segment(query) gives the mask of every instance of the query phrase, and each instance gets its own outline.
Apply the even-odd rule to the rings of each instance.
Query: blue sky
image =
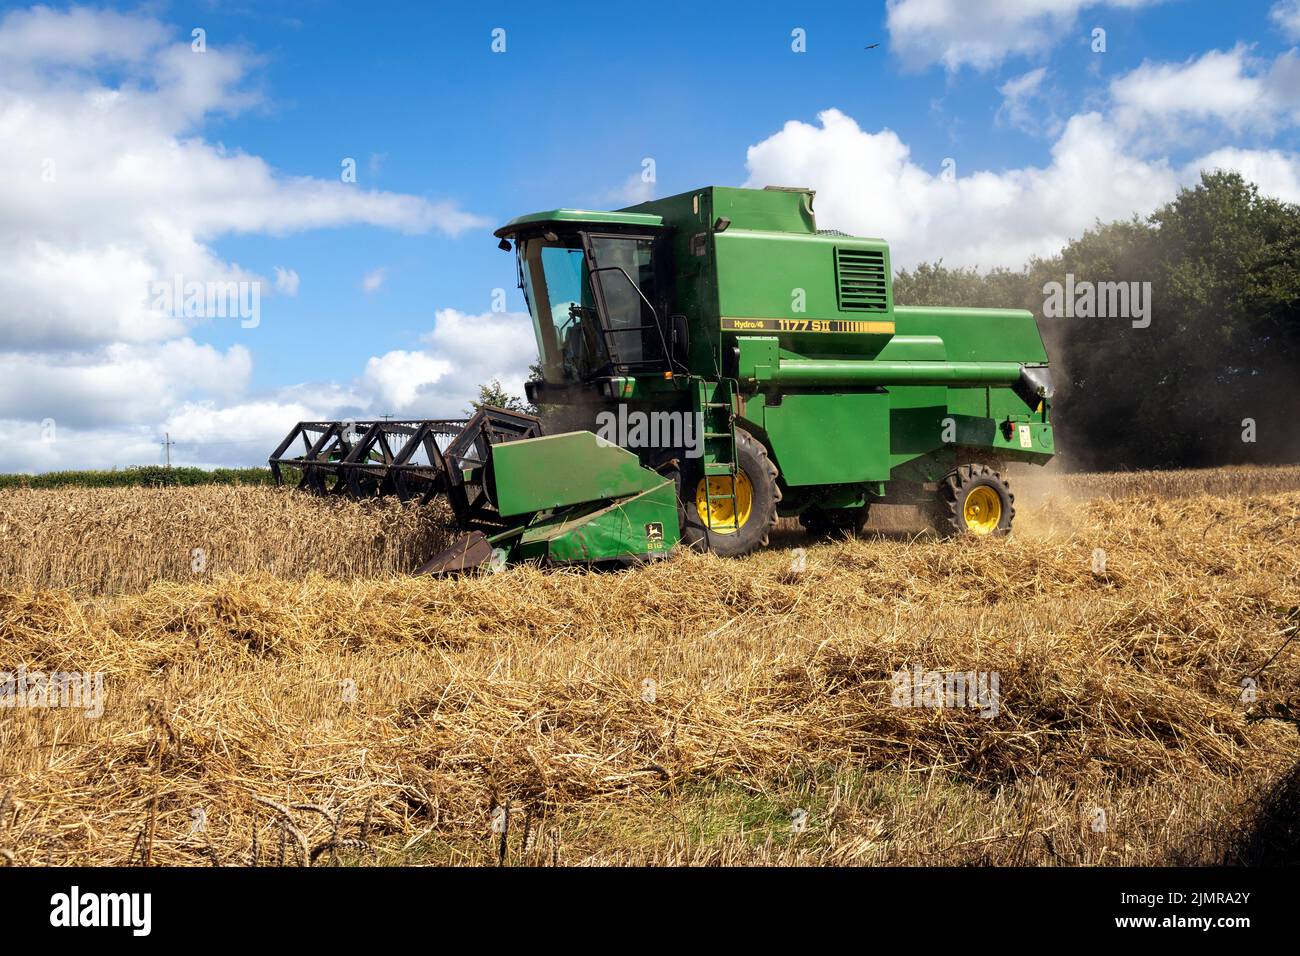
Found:
[[[268,57],[258,77],[271,101],[263,108],[214,126],[211,134],[230,146],[255,152],[289,175],[334,176],[341,157],[357,158],[360,184],[454,201],[498,225],[522,212],[568,205],[603,208],[647,156],[656,160],[657,195],[669,195],[709,183],[736,185],[746,180],[745,149],[793,119],[812,120],[821,109],[836,106],[866,126],[898,130],[918,163],[936,168],[950,155],[972,169],[1043,163],[1051,141],[996,122],[1002,83],[1033,65],[1049,64],[1058,76],[1062,109],[1086,102],[1092,90],[1147,59],[1180,60],[1206,49],[1257,41],[1259,53],[1284,49],[1283,37],[1267,28],[1269,5],[1202,0],[1138,10],[1106,9],[1042,58],[1017,58],[996,70],[949,75],[941,66],[918,69],[888,52],[883,3],[817,6],[794,14],[790,3],[744,4],[726,11],[695,3],[642,5],[565,4],[565,17],[542,16],[535,4],[497,4],[487,11],[450,3],[397,5],[369,18],[338,4],[306,4],[290,22],[177,8],[176,20],[206,24],[211,42],[243,42]],[[431,307],[451,307],[473,314],[488,309],[493,288],[507,287],[511,308],[523,309],[509,261],[484,228],[456,237],[406,236],[374,228],[344,228],[278,239],[238,237],[217,246],[234,260],[256,264],[292,258],[304,289],[261,334],[287,347],[307,327],[331,336],[362,337],[371,350],[412,347],[429,325]],[[254,368],[260,385],[355,372],[355,354],[282,348],[277,362]],[[378,295],[361,293],[361,273],[386,267],[388,278]],[[1108,54],[1099,59],[1089,49],[1092,21],[1108,28]],[[793,54],[791,29],[807,30],[807,53]],[[506,29],[506,53],[491,53],[491,30]],[[226,328],[226,342],[238,341],[239,330]]]
[[[1274,194],[1297,200],[1300,3],[1193,0],[1005,0],[998,23],[961,0],[902,0],[852,4],[564,4],[420,4],[155,4],[144,7],[0,7],[0,124],[14,139],[1,165],[0,252],[12,251],[0,292],[23,305],[1,326],[0,401],[0,471],[154,462],[163,430],[180,440],[173,459],[197,464],[256,463],[299,416],[454,415],[483,375],[518,383],[533,348],[509,256],[497,250],[490,230],[516,214],[564,205],[609,208],[706,184],[815,186],[821,224],[889,238],[902,265],[928,257],[988,267],[1051,252],[1095,219],[1149,211],[1208,164],[1239,166]],[[266,297],[255,329],[227,319],[165,321],[133,314],[135,289],[184,268],[186,279],[260,278],[270,290],[277,268],[297,277]],[[496,288],[507,290],[507,314],[490,313]],[[341,162],[355,159],[357,182],[340,182]],[[35,171],[53,161],[60,175],[39,185]],[[206,51],[191,50],[193,29],[205,30]],[[1093,51],[1093,28],[1105,29],[1105,52]],[[496,28],[505,30],[505,53],[491,49]],[[654,160],[655,182],[641,181],[644,160]]]

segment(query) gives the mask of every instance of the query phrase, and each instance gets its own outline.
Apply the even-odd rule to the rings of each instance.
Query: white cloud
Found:
[[[597,198],[594,204],[599,208],[619,208],[634,205],[652,200],[655,192],[655,181],[644,178],[644,171],[638,171],[631,174],[616,188],[608,191]]]
[[[393,351],[369,360],[362,380],[365,388],[374,396],[371,402],[386,405],[382,412],[413,414],[417,412],[423,417],[453,417],[461,413],[479,385],[497,378],[510,393],[522,395],[529,365],[536,360],[536,346],[529,316],[525,313],[485,313],[473,316],[451,308],[437,311],[434,328],[420,339],[426,348],[421,351]]]
[[[168,30],[158,21],[85,8],[74,8],[64,13],[38,6],[25,11],[12,11],[0,23],[0,58],[14,65],[38,61],[49,63],[91,66],[138,62],[168,40]]]
[[[434,352],[445,355],[462,364],[485,362],[489,365],[505,362],[505,366],[525,366],[536,358],[536,342],[532,329],[530,316],[526,313],[507,312],[472,315],[453,309],[438,310],[434,328],[421,338]]]
[[[1286,38],[1293,41],[1300,40],[1300,0],[1279,0],[1270,10],[1270,17],[1278,26]]]
[[[1030,107],[1031,102],[1040,96],[1043,83],[1047,73],[1046,67],[1039,67],[1024,74],[1011,78],[997,89],[1004,99],[996,117],[1018,128],[1029,131],[1033,130],[1034,120]]]
[[[76,7],[63,11],[37,7],[0,17],[0,271],[0,434],[28,433],[44,417],[59,422],[60,449],[87,447],[99,441],[79,431],[102,428],[121,465],[177,407],[212,416],[240,403],[250,381],[251,355],[242,345],[221,351],[189,338],[201,318],[179,318],[151,309],[150,284],[157,282],[268,282],[253,269],[220,256],[215,243],[231,235],[257,233],[281,236],[315,228],[365,224],[414,234],[436,230],[451,235],[487,222],[450,203],[281,172],[256,156],[209,141],[202,133],[210,119],[243,111],[260,101],[247,84],[260,59],[247,50],[210,44],[205,54],[191,52],[189,29],[170,26],[153,17]],[[0,468],[47,467],[49,462],[80,463],[43,445],[7,452]],[[293,269],[274,267],[275,288],[286,296],[296,295],[301,281]]]
[[[204,346],[166,344],[175,353],[161,360],[149,354],[157,345],[83,358],[79,375],[43,359],[30,369],[0,365],[0,406],[19,417],[0,422],[0,470],[98,467],[158,460],[158,441],[166,431],[175,442],[173,462],[206,466],[260,463],[298,420],[362,420],[387,414],[424,418],[455,418],[461,416],[478,386],[496,377],[513,394],[521,395],[536,348],[527,313],[468,313],[443,308],[417,348],[391,351],[367,360],[350,383],[302,383],[243,398],[249,369],[247,354],[238,346],[223,354]],[[24,399],[33,380],[71,381],[74,389],[57,403]],[[55,420],[57,441],[42,442],[40,422],[47,417]],[[164,379],[150,379],[159,367],[171,370]]]
[[[249,350],[236,344],[224,352],[186,338],[160,343],[138,344],[119,343],[84,352],[56,351],[52,352],[0,353],[0,407],[10,416],[39,421],[48,418],[75,428],[136,424],[158,420],[159,411],[195,394],[234,399],[246,386],[252,371]]]
[[[206,142],[197,132],[209,116],[238,111],[256,100],[241,87],[257,58],[237,49],[192,53],[187,34],[171,40],[172,31],[152,18],[75,8],[65,13],[39,8],[7,14],[0,22],[0,224],[0,292],[7,304],[0,316],[0,347],[84,346],[111,342],[165,339],[186,331],[176,321],[148,313],[147,283],[178,275],[197,282],[257,279],[255,273],[219,258],[210,244],[226,235],[257,232],[280,235],[321,227],[366,224],[415,233],[436,229],[452,234],[484,221],[449,204],[309,177],[285,176],[257,157]],[[115,79],[108,84],[91,69],[107,67]]]
[[[1239,46],[1228,52],[1214,50],[1180,64],[1145,62],[1138,68],[1112,82],[1111,94],[1118,104],[1145,114],[1164,115],[1217,116],[1230,120],[1251,110],[1263,92],[1259,78],[1243,75],[1244,48]]]
[[[268,455],[296,422],[306,420],[362,420],[388,414],[424,418],[455,418],[461,416],[478,386],[496,377],[513,394],[522,395],[529,364],[535,360],[535,345],[529,317],[524,313],[486,313],[474,315],[451,309],[438,310],[433,328],[422,337],[419,349],[395,350],[370,358],[352,383],[310,383],[283,388],[265,396],[225,404],[209,399],[180,403],[159,427],[179,442],[172,457],[177,461],[207,465],[258,462]],[[68,455],[81,454],[82,444],[67,443]]]
[[[362,290],[369,294],[378,291],[384,284],[387,278],[387,270],[383,267],[379,267],[369,271],[362,277]]]
[[[275,278],[275,286],[278,291],[290,297],[297,295],[300,287],[300,278],[297,271],[277,266],[274,268]]]
[[[364,382],[370,387],[381,404],[391,405],[397,411],[404,411],[415,406],[426,388],[435,385],[453,369],[451,363],[427,353],[401,350],[395,350],[378,357],[369,358],[364,375]]]
[[[202,466],[264,464],[266,459],[297,421],[340,420],[355,416],[326,389],[318,396],[301,396],[288,392],[274,396],[222,406],[210,401],[185,403],[175,408],[159,427],[178,443],[173,450],[173,462]]]
[[[0,406],[7,414],[0,422],[0,471],[96,467],[155,461],[158,439],[167,431],[175,442],[173,462],[206,466],[260,462],[298,420],[364,419],[385,414],[451,418],[461,416],[478,385],[495,378],[514,394],[520,394],[536,349],[527,313],[483,313],[476,316],[448,308],[437,312],[432,329],[421,337],[420,349],[394,350],[368,360],[351,383],[308,383],[283,387],[254,398],[243,398],[251,371],[250,354],[240,345],[223,352],[185,339],[155,344],[110,346],[84,354],[56,353],[0,354]],[[41,421],[54,420],[57,441],[42,441]]]
[[[1022,100],[1032,96],[1037,93],[1046,75],[1046,67],[1040,67],[1013,78],[1007,81],[999,87],[999,91],[1007,100]]]
[[[362,420],[387,414],[423,418],[456,418],[463,414],[478,385],[497,378],[509,392],[520,396],[537,348],[527,313],[467,313],[443,308],[416,349],[394,350],[368,359],[355,379],[346,383],[306,383],[279,388],[257,397],[244,397],[251,366],[247,352],[237,345],[224,353],[186,340],[158,345],[116,346],[71,360],[65,355],[28,357],[30,365],[0,363],[0,405],[11,418],[0,420],[0,471],[101,467],[155,461],[164,431],[176,442],[172,462],[205,466],[261,463],[298,420]],[[54,419],[57,441],[42,441],[41,420]],[[33,386],[41,381],[54,384],[52,393]]]
[[[940,63],[953,72],[966,64],[980,70],[993,68],[1012,55],[1042,57],[1049,49],[1079,27],[1080,13],[1108,8],[1135,8],[1162,2],[1158,0],[999,0],[989,3],[977,3],[970,0],[888,0],[887,21],[892,50],[903,62],[924,65]]]
[[[1253,62],[1245,46],[1239,45],[1228,51],[1212,50],[1181,63],[1144,63],[1136,69],[1112,81],[1110,88],[1118,122],[1141,132],[1144,137],[1164,143],[1194,134],[1197,124],[1213,123],[1237,133],[1249,129],[1269,131],[1300,121],[1300,57],[1294,49],[1280,55],[1271,63]]]
[[[1214,151],[1201,158],[1195,165],[1206,170],[1228,170],[1240,172],[1244,178],[1258,185],[1261,193],[1294,203],[1300,203],[1300,154],[1284,152],[1276,149],[1254,150],[1226,147]]]
[[[5,445],[0,451],[0,465],[11,471],[19,460],[28,471],[121,467],[128,464],[145,464],[163,461],[161,442],[166,434],[174,444],[170,455],[174,464],[208,467],[262,464],[295,423],[306,420],[360,418],[346,391],[330,387],[312,388],[298,387],[280,390],[275,396],[224,405],[208,399],[181,403],[156,424],[140,425],[115,424],[88,428],[55,418],[52,431],[37,421],[0,420],[0,435],[5,436]]]
[[[790,121],[783,130],[748,150],[749,186],[792,181],[816,187],[819,225],[889,239],[896,267],[941,257],[948,265],[1019,265],[1032,255],[1053,251],[1101,217],[1114,217],[1153,207],[1153,196],[1168,195],[1176,180],[1172,172],[1161,165],[1132,160],[1121,153],[1113,133],[1097,113],[1073,117],[1054,146],[1049,167],[963,173],[958,166],[956,181],[946,181],[939,170],[930,171],[912,161],[909,149],[893,131],[865,132],[853,119],[834,109],[819,114],[820,126]]]
[[[819,225],[861,235],[881,236],[889,240],[896,268],[942,258],[946,264],[1019,267],[1031,257],[1051,255],[1100,220],[1105,221],[1148,213],[1174,196],[1179,186],[1195,184],[1202,168],[1230,167],[1259,178],[1266,192],[1294,201],[1300,158],[1274,150],[1222,149],[1184,164],[1140,151],[1130,132],[1099,111],[1071,116],[1052,148],[1050,162],[1045,166],[959,173],[952,182],[913,161],[908,146],[890,129],[870,133],[837,109],[819,113],[819,126],[795,121],[748,150],[748,186],[795,182],[816,188]]]
[[[0,419],[0,435],[4,436],[6,447],[0,453],[0,466],[7,471],[20,470],[35,473],[47,471],[121,467],[125,464],[147,464],[162,461],[162,433],[146,427],[81,430],[55,424],[53,430],[47,430],[40,422],[14,419]]]

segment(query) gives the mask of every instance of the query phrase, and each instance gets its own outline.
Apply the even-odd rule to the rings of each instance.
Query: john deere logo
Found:
[[[663,545],[663,527],[662,523],[649,523],[645,525],[647,547],[651,550],[660,549]]]

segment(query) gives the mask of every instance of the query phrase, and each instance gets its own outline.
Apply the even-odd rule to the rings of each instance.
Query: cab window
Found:
[[[653,255],[653,239],[592,235],[590,242],[597,269],[597,277],[604,304],[612,348],[619,364],[637,364],[662,358],[660,334],[653,309],[648,304],[656,301],[656,294]]]

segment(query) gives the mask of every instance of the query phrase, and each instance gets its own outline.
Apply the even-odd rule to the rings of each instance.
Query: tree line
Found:
[[[1052,360],[1057,391],[1053,412],[1061,456],[1070,467],[1092,469],[1196,467],[1224,464],[1300,461],[1300,206],[1265,196],[1235,172],[1212,172],[1145,218],[1099,223],[1051,258],[1034,258],[1022,269],[949,268],[938,261],[898,272],[894,286],[895,302],[911,305],[1020,308],[1034,312]]]
[[[153,487],[188,486],[214,484],[225,485],[266,485],[274,483],[270,469],[265,467],[203,469],[195,467],[170,467],[151,465],[108,470],[76,470],[48,472],[40,474],[0,474],[0,490],[12,488],[50,488]]]

